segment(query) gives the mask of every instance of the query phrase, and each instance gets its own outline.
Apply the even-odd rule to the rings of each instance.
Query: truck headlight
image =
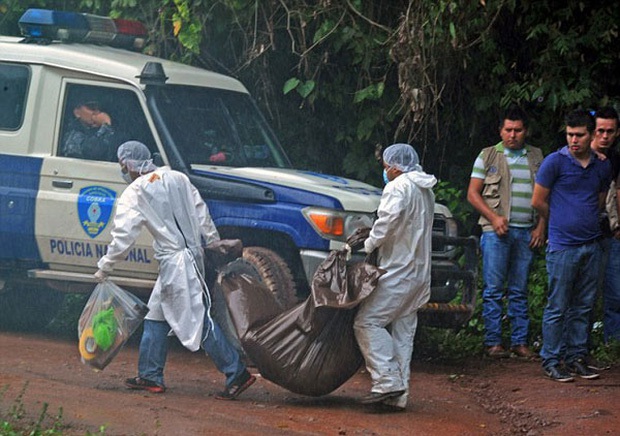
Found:
[[[353,212],[349,212],[324,208],[308,207],[301,210],[304,216],[315,230],[324,238],[344,242],[357,228],[366,227],[372,227],[375,217],[373,213]]]

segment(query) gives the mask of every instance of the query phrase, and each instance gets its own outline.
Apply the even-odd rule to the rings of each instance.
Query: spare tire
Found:
[[[268,288],[272,292],[283,311],[289,309],[298,303],[295,283],[290,269],[284,260],[275,252],[269,249],[262,247],[253,246],[243,248],[243,259],[250,264],[256,271],[261,280]]]

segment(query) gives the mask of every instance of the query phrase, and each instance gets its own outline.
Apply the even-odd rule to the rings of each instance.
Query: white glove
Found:
[[[108,279],[109,274],[106,272],[100,269],[94,274],[94,276],[95,280],[99,283],[101,283]]]
[[[351,258],[352,249],[348,243],[346,243],[344,244],[344,248],[346,251],[346,260],[350,260]]]

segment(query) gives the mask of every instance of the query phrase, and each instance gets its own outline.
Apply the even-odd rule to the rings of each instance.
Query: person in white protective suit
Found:
[[[434,194],[432,189],[437,182],[435,177],[422,171],[416,151],[409,144],[394,144],[383,151],[384,179],[386,183],[377,213],[378,217],[364,243],[366,253],[378,250],[378,266],[388,271],[380,279],[376,289],[360,306],[354,322],[355,335],[372,379],[372,386],[370,394],[359,399],[362,404],[381,403],[401,411],[406,407],[409,388],[410,366],[417,323],[417,311],[430,298],[432,225],[434,213]]]
[[[146,317],[139,351],[138,376],[124,381],[127,388],[144,390],[154,393],[165,392],[164,369],[168,348],[168,336],[174,334],[187,349],[196,351],[202,346],[218,368],[226,377],[226,388],[215,397],[221,399],[234,399],[256,380],[248,371],[237,350],[226,338],[219,326],[210,316],[210,296],[204,280],[203,246],[220,239],[207,206],[186,175],[165,167],[157,168],[152,162],[150,152],[144,144],[130,140],[119,147],[117,153],[123,178],[130,184],[118,199],[112,231],[112,240],[105,255],[99,260],[95,278],[101,282],[107,278],[115,263],[124,259],[145,226],[154,238],[155,256],[159,263],[159,274],[148,303],[149,311]]]

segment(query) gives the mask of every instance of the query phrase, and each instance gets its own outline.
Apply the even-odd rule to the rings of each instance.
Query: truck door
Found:
[[[110,232],[114,215],[114,205],[126,186],[122,178],[116,156],[118,146],[129,139],[144,142],[154,153],[157,148],[138,95],[132,88],[105,83],[65,79],[62,85],[59,114],[52,156],[45,158],[42,165],[39,191],[36,203],[35,233],[42,260],[52,269],[86,273],[94,272],[98,259],[105,254],[107,245],[111,239]],[[157,264],[153,256],[152,239],[145,230],[124,262],[119,263],[115,269],[115,275],[128,276],[138,278],[153,278],[157,272]],[[105,126],[89,122],[96,119],[108,119],[110,123]]]
[[[41,159],[22,155],[26,146],[20,146],[20,134],[24,127],[25,112],[32,71],[28,66],[9,63],[0,63],[0,163],[2,167],[0,179],[0,262],[4,260],[12,261],[18,259],[38,260],[38,254],[34,236],[34,212]]]

